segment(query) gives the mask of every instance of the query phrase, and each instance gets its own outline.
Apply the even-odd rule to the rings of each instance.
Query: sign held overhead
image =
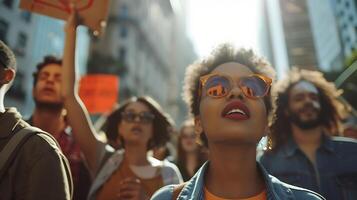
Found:
[[[68,16],[70,12],[70,4],[74,3],[77,10],[82,20],[82,24],[88,26],[92,30],[94,35],[98,36],[103,32],[106,25],[109,10],[109,6],[110,0],[49,0],[21,0],[20,4],[20,8],[28,11],[60,19],[67,20]]]

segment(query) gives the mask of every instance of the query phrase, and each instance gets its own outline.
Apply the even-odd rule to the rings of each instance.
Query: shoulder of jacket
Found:
[[[60,149],[60,148],[57,142],[53,136],[46,132],[38,128],[28,125],[26,126],[24,126],[23,129],[26,129],[32,134],[24,144],[25,148],[27,146],[34,146],[38,148],[39,149],[56,149],[54,150]],[[21,128],[19,131],[22,130]]]
[[[331,140],[333,142],[334,146],[338,153],[343,153],[341,154],[347,155],[345,154],[357,155],[357,140],[352,138],[342,137],[332,137]]]
[[[349,145],[357,145],[357,139],[345,137],[337,136],[333,136],[335,137],[331,137],[331,140],[335,143],[337,143]]]
[[[175,185],[167,185],[163,187],[156,191],[151,198],[151,200],[171,200],[172,198],[172,196]]]
[[[319,194],[313,191],[307,189],[292,185],[286,183],[281,181],[275,177],[270,175],[269,176],[272,182],[275,187],[280,187],[281,191],[284,192],[292,192],[294,197],[297,199],[312,200],[325,200],[325,198]]]

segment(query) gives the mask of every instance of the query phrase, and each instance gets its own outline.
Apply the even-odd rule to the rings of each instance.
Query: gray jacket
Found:
[[[7,168],[4,177],[0,181],[0,199],[3,200],[17,199],[36,200],[42,199],[61,200],[71,200],[73,187],[68,162],[57,145],[56,142],[44,133],[32,135],[25,143],[20,146],[16,156],[9,168]],[[23,121],[21,115],[17,112],[15,108],[10,108],[4,113],[0,113],[0,151],[1,151],[13,135],[19,130],[30,125]]]

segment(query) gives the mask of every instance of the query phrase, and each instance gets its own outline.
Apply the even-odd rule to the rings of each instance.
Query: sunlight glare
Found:
[[[257,14],[258,10],[258,4],[257,0],[191,0],[188,1],[189,5],[188,27],[190,36],[195,46],[197,52],[199,56],[207,55],[213,47],[222,42],[231,42],[238,47],[243,47],[252,48],[256,50],[258,49],[257,43],[258,37],[258,18]]]

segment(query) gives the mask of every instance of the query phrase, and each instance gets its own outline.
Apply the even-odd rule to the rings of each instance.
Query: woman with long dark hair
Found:
[[[97,134],[90,119],[87,111],[80,99],[78,95],[74,59],[75,61],[75,52],[77,19],[74,10],[67,22],[66,29],[66,39],[62,70],[62,87],[65,107],[67,111],[68,120],[73,130],[74,136],[79,144],[87,162],[90,171],[95,178],[89,194],[88,199],[108,200],[115,199],[138,199],[142,200],[147,199],[159,188],[165,185],[176,183],[180,183],[182,179],[176,166],[168,162],[160,161],[149,156],[147,156],[147,152],[153,148],[165,144],[169,138],[169,130],[173,123],[169,116],[165,114],[158,103],[149,97],[134,97],[121,104],[108,118],[106,131],[110,135],[119,137],[123,150],[114,151],[104,143],[97,139]]]
[[[207,159],[207,152],[205,148],[196,141],[196,135],[194,131],[194,124],[193,120],[188,120],[183,123],[178,137],[177,148],[177,158],[176,163],[180,171],[184,181],[186,181],[190,179]]]

